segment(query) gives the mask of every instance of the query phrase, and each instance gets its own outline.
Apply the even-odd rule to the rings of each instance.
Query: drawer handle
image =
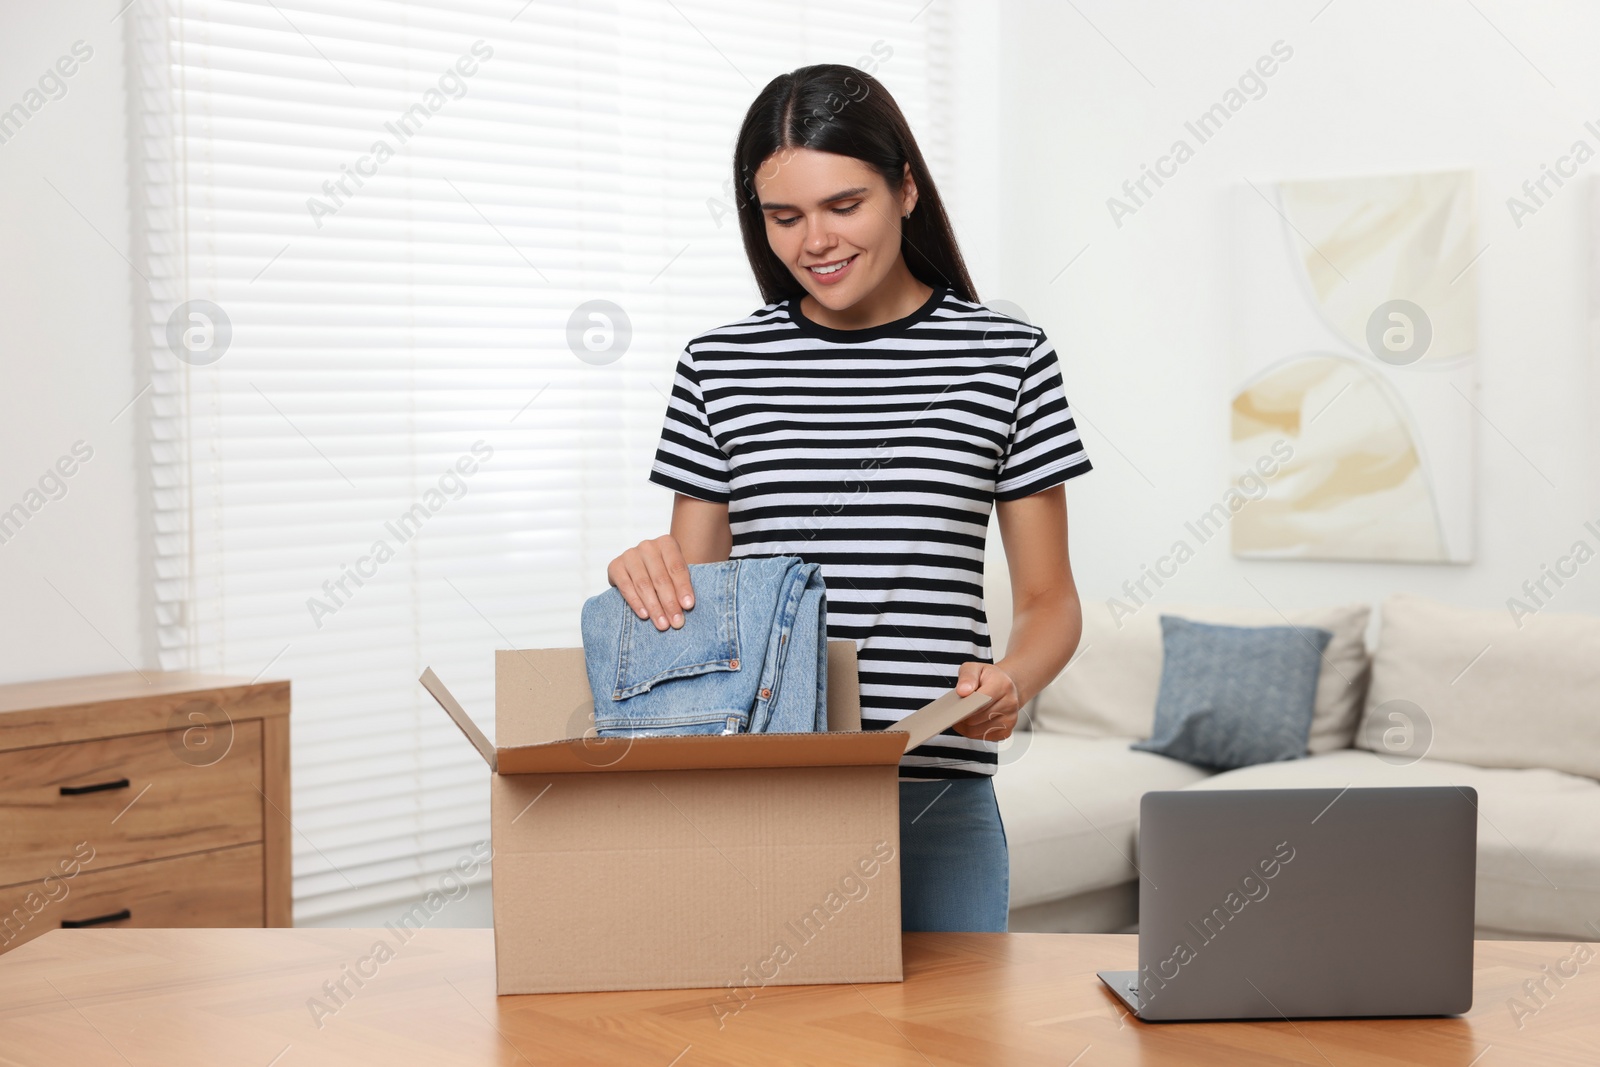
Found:
[[[131,919],[131,911],[125,908],[117,912],[82,920],[61,920],[61,928],[80,928]]]
[[[125,777],[117,780],[81,786],[60,786],[60,795],[65,796],[78,795],[126,788],[130,787],[130,780]]]

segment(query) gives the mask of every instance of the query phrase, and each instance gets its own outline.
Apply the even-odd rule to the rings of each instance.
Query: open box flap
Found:
[[[994,697],[976,692],[961,698],[953,688],[940,697],[897,722],[893,731],[903,731],[910,735],[905,742],[903,751],[908,752],[936,736],[952,725],[965,719],[991,702]]]
[[[862,730],[859,696],[859,681],[857,652],[854,640],[828,639],[827,644],[827,703],[828,731],[833,732],[853,732]]]
[[[492,771],[497,769],[496,750],[482,731],[471,719],[459,703],[438,678],[431,668],[426,668],[420,679],[421,683],[447,713],[480,753]]]

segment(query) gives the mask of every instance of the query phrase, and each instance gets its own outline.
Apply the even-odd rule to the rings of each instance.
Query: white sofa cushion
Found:
[[[1430,757],[1484,767],[1550,768],[1600,779],[1600,616],[1543,612],[1514,619],[1510,611],[1460,608],[1401,593],[1384,600],[1363,727],[1355,742],[1358,748],[1380,748],[1389,713],[1374,714],[1386,700],[1406,700],[1419,707],[1431,728]]]
[[[1280,615],[1272,607],[1244,608],[1189,604],[1148,604],[1131,616],[1115,620],[1106,602],[1086,600],[1083,604],[1084,631],[1072,663],[1036,697],[1033,708],[1034,728],[1079,736],[1148,738],[1151,733],[1163,658],[1159,615],[1168,614],[1198,621],[1247,626],[1290,624],[1327,629],[1334,635],[1323,654],[1307,750],[1318,753],[1350,747],[1361,712],[1368,662],[1364,636],[1371,608],[1363,603],[1290,611]]]
[[[1163,756],[1130,750],[1131,737],[1090,739],[1036,731],[1027,738],[1027,748],[1013,761],[999,767],[994,783],[1010,854],[1010,904],[1014,909],[1128,882],[1137,876],[1132,864],[1135,826],[1140,796],[1149,790],[1182,788],[1207,776],[1207,771]]]
[[[1600,814],[1600,782],[1548,769],[1483,768],[1427,758],[1408,765],[1393,764],[1372,753],[1352,749],[1304,759],[1265,764],[1218,773],[1188,787],[1196,789],[1224,789],[1442,785],[1470,786],[1478,791],[1479,807],[1476,925],[1481,928],[1548,936],[1556,935],[1593,940],[1600,932],[1586,925],[1600,915]]]

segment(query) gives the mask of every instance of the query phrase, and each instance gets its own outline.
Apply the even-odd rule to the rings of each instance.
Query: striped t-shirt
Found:
[[[747,317],[693,338],[680,357],[650,480],[691,497],[728,504],[733,558],[791,555],[818,564],[826,584],[827,637],[855,641],[864,729],[885,729],[954,686],[963,661],[993,662],[982,584],[985,541],[993,503],[1043,491],[1092,469],[1064,394],[1057,354],[1041,329],[960,298],[945,286],[906,318],[860,330],[836,330],[809,320],[793,298],[769,303]],[[998,744],[947,731],[902,757],[901,780],[980,777],[996,772]]]

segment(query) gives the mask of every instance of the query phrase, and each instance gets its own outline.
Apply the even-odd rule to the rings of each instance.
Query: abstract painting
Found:
[[[1472,171],[1246,184],[1236,190],[1233,253],[1235,382],[1231,426],[1234,484],[1271,472],[1269,492],[1238,509],[1230,524],[1233,553],[1243,558],[1347,560],[1463,563],[1473,559],[1473,537],[1477,327],[1475,263],[1478,255]]]

